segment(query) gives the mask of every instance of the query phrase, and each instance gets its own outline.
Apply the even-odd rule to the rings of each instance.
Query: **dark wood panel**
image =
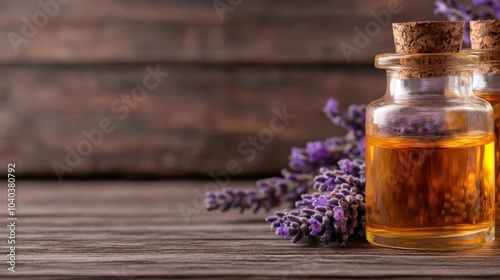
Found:
[[[444,277],[456,279],[499,279],[500,243],[498,239],[491,245],[480,249],[444,252],[393,250],[371,246],[365,241],[351,241],[344,249],[310,243],[293,244],[274,235],[263,220],[266,214],[248,215],[195,212],[187,223],[178,209],[180,203],[193,207],[193,189],[203,190],[203,182],[89,182],[42,183],[24,181],[18,185],[18,204],[17,252],[18,268],[15,275],[24,279],[81,279],[92,276],[98,279],[170,279],[190,278],[221,279],[328,279],[334,278],[345,279],[377,278],[384,279],[434,279]],[[254,182],[234,182],[236,186],[250,187]],[[1,269],[0,277],[14,277],[5,269]],[[7,235],[5,226],[0,228],[1,235]],[[0,196],[6,200],[5,193]]]
[[[0,116],[1,165],[14,160],[20,165],[19,173],[54,176],[52,162],[58,162],[75,170],[64,175],[69,176],[115,174],[172,176],[193,175],[205,176],[212,171],[225,170],[229,161],[236,160],[242,167],[241,175],[248,175],[276,173],[286,165],[290,148],[295,145],[303,146],[307,140],[321,140],[330,136],[344,134],[343,130],[332,126],[323,114],[322,109],[328,97],[335,96],[342,102],[344,109],[351,103],[366,103],[382,95],[385,89],[384,71],[356,67],[352,68],[249,66],[204,66],[160,65],[160,70],[171,74],[141,101],[131,99],[136,109],[121,100],[122,95],[130,96],[133,88],[141,84],[148,72],[145,65],[117,65],[113,66],[0,66]],[[250,145],[248,136],[257,136],[260,131],[273,128],[270,122],[277,116],[272,110],[283,112],[284,106],[289,114],[296,115],[282,131],[276,131],[269,145],[257,140],[264,149],[260,151]],[[68,147],[83,155],[80,165],[73,157],[76,166],[72,168],[67,162]],[[82,130],[91,131],[102,130],[103,139],[94,134],[97,144],[90,144]],[[115,130],[108,134],[99,125],[105,117],[111,122]],[[244,142],[249,142],[242,147],[243,154],[237,149]],[[93,150],[85,157],[88,149]]]
[[[357,1],[332,0],[290,1],[242,0],[241,4],[224,13],[221,21],[212,1],[151,0],[145,1],[123,0],[74,0],[59,7],[59,12],[35,32],[33,37],[23,34],[23,16],[33,23],[33,17],[44,13],[37,0],[11,0],[2,2],[0,9],[0,37],[6,39],[0,41],[0,63],[28,62],[57,63],[148,62],[164,61],[226,63],[236,62],[289,63],[347,63],[346,57],[339,46],[343,42],[352,46],[350,58],[353,63],[371,63],[375,54],[393,51],[391,27],[382,20],[379,24],[372,13],[388,13],[387,21],[426,20],[440,18],[433,15],[434,0],[417,1],[395,0]],[[16,55],[8,37],[12,32],[27,39],[20,44]],[[356,44],[358,33],[355,28],[373,33]],[[395,3],[392,9],[387,8],[390,3]],[[395,11],[392,15],[388,10]],[[18,37],[14,42],[20,42]]]

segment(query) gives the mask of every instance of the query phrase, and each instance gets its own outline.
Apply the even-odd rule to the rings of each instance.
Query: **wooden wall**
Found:
[[[385,89],[385,72],[373,68],[373,56],[379,53],[393,51],[391,29],[389,25],[374,30],[365,46],[359,48],[347,61],[339,46],[343,42],[355,46],[356,31],[376,22],[372,14],[397,9],[397,14],[391,14],[390,21],[433,20],[434,1],[376,0],[369,1],[283,0],[217,0],[62,0],[46,23],[38,0],[11,0],[0,2],[0,122],[0,166],[6,166],[7,162],[17,162],[18,172],[26,177],[56,178],[53,168],[55,161],[72,169],[62,178],[75,178],[111,176],[126,177],[142,176],[169,177],[197,176],[208,177],[208,173],[226,169],[227,162],[234,160],[241,165],[241,176],[257,176],[276,173],[286,165],[290,147],[304,145],[306,141],[342,134],[342,130],[331,126],[321,111],[327,98],[334,95],[345,107],[352,103],[366,103],[382,95]],[[251,160],[238,152],[238,145],[268,126],[274,115],[273,108],[281,110],[286,106],[288,112],[296,116],[284,130],[274,134],[274,139]],[[112,108],[112,104],[144,82],[147,67],[160,69],[170,74],[134,108],[130,106],[126,117]],[[102,142],[91,147],[92,152],[71,164],[66,161],[68,146],[75,150],[85,138],[81,131],[97,129],[102,119],[109,119],[114,128],[113,132],[103,134]],[[41,25],[35,32],[23,33],[26,19],[33,24],[33,16]],[[223,13],[222,19],[213,6],[222,3],[238,4]],[[12,45],[13,37],[18,45],[17,54]],[[44,0],[53,4],[57,0]]]

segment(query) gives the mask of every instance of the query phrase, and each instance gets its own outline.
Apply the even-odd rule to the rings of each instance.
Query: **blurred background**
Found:
[[[210,178],[209,173],[232,169],[238,178],[252,178],[276,174],[286,167],[291,146],[304,146],[306,142],[344,134],[343,130],[330,124],[321,111],[328,97],[335,96],[345,110],[349,104],[367,103],[383,95],[385,88],[385,72],[372,67],[375,54],[394,51],[390,22],[445,19],[434,15],[434,0],[373,0],[369,1],[281,0],[1,0],[0,5],[0,113],[1,167],[15,161],[20,179],[89,179]]]

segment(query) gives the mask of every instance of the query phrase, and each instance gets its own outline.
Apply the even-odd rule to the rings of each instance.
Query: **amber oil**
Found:
[[[496,219],[497,223],[500,223],[500,140],[500,93],[478,92],[476,90],[475,95],[489,102],[493,106],[494,112],[495,137],[496,146],[495,153],[495,158],[496,166],[495,170],[496,178],[496,214],[497,212]]]
[[[495,163],[494,156],[494,136],[489,134],[459,136],[443,139],[409,139],[402,137],[387,137],[367,136],[366,160],[367,168],[367,237],[371,243],[381,243],[385,246],[420,249],[433,246],[437,249],[442,249],[468,247],[491,242],[494,237],[494,201],[493,191],[495,187],[494,174]]]

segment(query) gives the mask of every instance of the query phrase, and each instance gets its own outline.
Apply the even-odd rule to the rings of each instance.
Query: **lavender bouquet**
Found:
[[[365,179],[365,166],[364,162],[365,146],[365,105],[350,105],[346,113],[341,112],[337,99],[329,98],[323,110],[333,124],[347,129],[347,134],[341,137],[334,137],[321,141],[308,142],[305,148],[292,147],[289,165],[289,169],[283,169],[281,177],[274,177],[257,181],[257,189],[246,190],[240,189],[224,189],[220,191],[207,193],[205,203],[207,210],[219,209],[225,211],[232,209],[238,209],[242,212],[248,209],[255,212],[262,208],[268,210],[279,206],[284,203],[288,203],[293,210],[287,210],[279,211],[266,219],[276,231],[276,235],[288,238],[295,242],[308,237],[327,243],[334,242],[342,246],[350,238],[364,236],[365,226],[365,206],[364,201]]]

